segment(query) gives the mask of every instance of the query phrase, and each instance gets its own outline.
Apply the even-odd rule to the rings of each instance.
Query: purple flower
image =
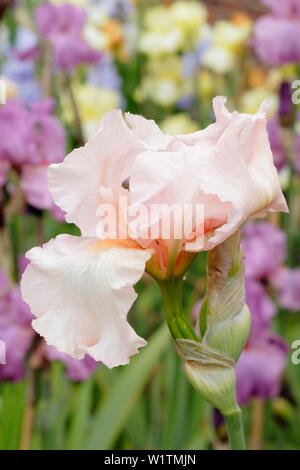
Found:
[[[48,189],[48,182],[47,167],[40,165],[25,165],[22,169],[20,180],[20,185],[25,196],[27,203],[35,208],[40,209],[51,210],[54,204],[49,190]]]
[[[8,162],[13,165],[20,165],[29,160],[28,157],[31,151],[31,129],[28,123],[30,119],[30,115],[21,102],[17,100],[9,100],[6,104],[0,108],[0,126],[1,130],[0,149],[0,160],[3,162]]]
[[[276,271],[282,264],[286,256],[286,236],[284,232],[269,222],[260,222],[256,223],[249,223],[244,229],[244,238],[242,242],[245,255],[245,268],[246,276],[255,279],[266,279]]]
[[[275,288],[277,294],[278,300],[282,307],[294,312],[300,311],[300,268],[295,269],[291,269],[283,267],[283,268],[276,272],[276,273],[271,279],[272,286]]]
[[[250,343],[254,342],[260,337],[270,328],[271,319],[276,313],[275,305],[267,294],[265,289],[263,285],[256,281],[250,279],[246,279],[246,302],[249,308],[251,315],[251,329],[249,338],[248,342]]]
[[[284,147],[282,141],[280,133],[281,130],[277,115],[276,115],[272,120],[268,121],[268,132],[275,165],[278,170],[280,170],[286,165],[287,161]]]
[[[3,380],[17,381],[23,378],[25,372],[24,365],[24,359],[31,345],[32,340],[35,333],[31,326],[32,315],[28,307],[24,302],[21,297],[19,286],[12,287],[4,275],[0,270],[0,339],[5,343],[6,351],[6,365],[0,365],[0,381]]]
[[[57,163],[63,161],[65,146],[65,135],[64,130],[57,119],[52,113],[53,107],[53,101],[49,99],[33,103],[28,110],[19,100],[8,101],[6,105],[0,108],[0,125],[2,134],[0,144],[0,186],[5,184],[8,172],[11,167],[15,168],[20,176],[20,185],[24,193],[27,203],[38,209],[45,209],[50,210],[55,219],[63,220],[63,214],[54,204],[48,188],[47,166],[51,163]]]
[[[69,355],[65,353],[60,352],[52,346],[45,345],[45,355],[49,361],[53,361],[58,360],[63,362],[66,366],[66,372],[69,379],[73,381],[83,381],[89,378],[91,374],[95,371],[99,364],[98,362],[97,362],[89,356],[85,356],[85,358],[80,360],[75,359]]]
[[[291,86],[289,82],[282,82],[280,88],[279,97],[280,99],[279,104],[279,108],[278,112],[280,121],[281,122],[283,126],[289,126],[293,121],[294,110],[294,106],[292,100],[292,93]],[[300,21],[299,23],[299,28],[300,26]]]
[[[61,68],[70,69],[84,63],[92,63],[99,59],[100,54],[89,47],[82,35],[86,15],[85,11],[68,3],[61,6],[55,6],[50,3],[46,2],[38,7],[35,12],[38,29],[40,33],[52,46],[56,65]]]
[[[299,46],[300,38],[300,19],[293,19],[277,17],[269,15],[265,15],[257,20],[254,29],[253,46],[260,59],[267,65],[276,66],[292,62],[300,62],[300,50]]]
[[[43,164],[58,163],[63,160],[65,151],[65,133],[57,118],[52,115],[54,105],[53,100],[48,99],[43,101],[37,102],[32,104],[30,110],[30,124],[32,135],[32,152],[30,160],[33,163],[39,163]]]
[[[238,402],[242,405],[246,405],[253,398],[258,398],[264,400],[274,397],[279,394],[280,390],[281,377],[286,363],[287,353],[288,349],[285,343],[278,337],[272,334],[269,334],[259,339],[257,342],[248,345],[242,353],[236,365],[237,381],[237,392]]]
[[[272,10],[272,13],[277,15],[280,16],[289,17],[293,17],[297,16],[300,17],[300,0],[263,0],[263,3]]]

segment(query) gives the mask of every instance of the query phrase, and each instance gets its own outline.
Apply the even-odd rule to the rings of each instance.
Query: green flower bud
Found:
[[[234,369],[234,360],[228,355],[201,343],[195,341],[182,339],[177,339],[176,344],[178,352],[185,360],[185,370],[189,379],[192,384],[199,392],[211,405],[220,410],[222,414],[227,415],[240,411],[236,399],[236,379]]]
[[[208,283],[207,292],[200,313],[200,328],[202,336],[202,342],[212,347],[229,354],[233,359],[237,360],[247,340],[250,327],[250,313],[245,301],[244,271],[243,258],[242,252],[240,246],[240,237],[239,232],[237,232],[220,245],[211,251],[208,256]]]

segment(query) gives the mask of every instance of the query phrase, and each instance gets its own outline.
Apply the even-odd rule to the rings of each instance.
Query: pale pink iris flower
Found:
[[[211,249],[234,233],[248,217],[265,216],[268,211],[288,211],[274,165],[266,128],[266,105],[255,115],[231,113],[225,107],[226,98],[216,97],[213,102],[217,121],[206,129],[190,135],[171,137],[163,134],[155,123],[138,116],[126,114],[124,120],[121,111],[111,111],[103,117],[98,131],[83,148],[77,149],[67,156],[63,163],[50,165],[49,173],[50,189],[56,204],[66,212],[66,221],[77,224],[83,236],[61,235],[40,247],[33,248],[26,255],[31,262],[24,273],[21,285],[23,295],[36,317],[32,325],[40,335],[44,336],[48,344],[79,359],[87,354],[109,367],[125,364],[147,342],[139,337],[127,321],[127,315],[137,295],[133,287],[146,270],[160,279],[182,275],[195,252]],[[155,240],[148,238],[107,239],[99,224],[99,210],[107,201],[116,205],[116,211],[123,211],[118,205],[120,195],[126,196],[130,211],[142,205],[148,208],[154,203],[173,204],[201,204],[204,208],[204,223],[195,229],[193,239],[167,240],[158,236]],[[160,215],[161,220],[169,215],[168,207]],[[157,224],[157,220],[149,220],[149,225]]]

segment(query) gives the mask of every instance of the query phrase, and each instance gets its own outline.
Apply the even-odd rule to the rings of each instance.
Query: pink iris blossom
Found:
[[[85,63],[91,63],[95,62],[99,59],[100,54],[91,48],[84,39],[82,33],[86,17],[86,12],[82,9],[76,7],[67,2],[59,7],[45,1],[36,10],[36,19],[39,32],[51,45],[53,49],[55,63],[58,67],[69,69]]]
[[[82,236],[61,235],[40,247],[33,248],[26,254],[30,262],[23,276],[21,284],[23,297],[30,306],[36,318],[32,323],[35,330],[60,351],[81,359],[87,354],[109,367],[128,363],[131,356],[146,343],[132,328],[127,320],[127,314],[136,298],[134,285],[142,276],[145,270],[161,280],[171,276],[182,276],[195,252],[212,249],[231,235],[250,217],[264,217],[268,211],[288,211],[274,165],[266,128],[266,106],[262,106],[256,115],[231,113],[225,108],[225,98],[218,97],[214,99],[216,122],[206,129],[187,136],[171,137],[163,134],[154,122],[128,113],[123,119],[121,111],[112,111],[103,117],[98,131],[83,148],[74,150],[62,163],[51,165],[49,171],[50,189],[56,204],[66,212],[66,221],[75,223],[81,230]],[[193,228],[193,238],[176,239],[174,230],[169,239],[145,237],[121,239],[122,223],[118,226],[116,239],[107,239],[100,221],[99,212],[104,204],[110,203],[123,218],[122,208],[118,205],[121,195],[129,202],[128,213],[141,206],[148,208],[157,203],[164,204],[164,211],[142,228],[147,232],[148,228],[169,218],[172,204],[202,205],[204,212],[203,224]],[[135,233],[130,225],[128,234]]]

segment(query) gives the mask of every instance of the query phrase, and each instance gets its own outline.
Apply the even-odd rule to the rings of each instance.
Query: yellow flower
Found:
[[[233,70],[235,63],[235,57],[233,53],[229,50],[225,48],[217,46],[212,45],[205,50],[202,60],[204,65],[211,70],[218,74],[225,74]]]
[[[173,105],[182,97],[190,93],[192,89],[192,81],[184,78],[182,72],[182,61],[180,57],[173,55],[171,56],[167,56],[162,59],[154,58],[149,59],[147,66],[145,75],[140,86],[135,93],[135,98],[141,102],[148,99],[161,106],[169,106]]]
[[[182,43],[182,36],[181,32],[177,29],[173,29],[165,32],[154,31],[142,33],[140,37],[139,46],[139,50],[145,54],[149,56],[156,57],[167,54],[172,54],[179,50]]]
[[[123,40],[123,25],[117,20],[110,18],[107,14],[100,6],[96,5],[94,6],[89,6],[87,11],[88,15],[86,24],[84,30],[84,36],[88,43],[94,48],[100,50],[110,50],[122,44]]]
[[[170,6],[158,5],[147,8],[144,15],[144,30],[140,35],[139,49],[144,53],[150,56],[156,56],[173,53],[184,50],[191,47],[200,37],[202,25],[203,27],[207,16],[206,9],[199,2],[193,0],[189,1],[181,1],[175,2]]]
[[[84,134],[87,139],[97,131],[101,117],[107,112],[113,109],[118,108],[120,99],[118,93],[114,90],[109,88],[99,87],[89,84],[80,85],[74,86],[74,92],[77,105],[83,128]],[[63,108],[66,120],[72,125],[73,114],[68,97],[63,97]]]
[[[181,0],[174,3],[171,8],[171,14],[175,25],[182,30],[182,31],[186,36],[191,37],[195,36],[199,31],[201,27],[205,22],[207,18],[207,10],[202,4],[197,1],[189,0],[191,1],[185,1]]]
[[[153,6],[146,9],[144,16],[144,25],[146,29],[153,32],[154,31],[164,33],[170,30],[174,27],[174,22],[171,14],[170,13],[170,8],[160,5],[156,5],[158,6]]]
[[[251,22],[246,23],[246,22],[240,25],[235,24],[229,21],[222,20],[216,22],[213,28],[212,37],[213,43],[217,46],[225,48],[231,51],[231,52],[239,54],[248,41],[249,36],[251,32]]]
[[[11,80],[4,76],[1,77],[1,81],[4,81],[5,85],[5,96],[6,100],[10,99],[14,99],[18,97],[19,96],[19,92],[18,85],[17,83]]]
[[[242,95],[240,103],[241,112],[246,113],[253,114],[257,112],[262,102],[266,99],[270,99],[272,104],[271,106],[270,115],[272,115],[276,112],[278,105],[278,97],[276,93],[269,90],[269,89],[263,87],[259,87],[252,90],[248,90]]]
[[[215,88],[214,85],[214,78],[212,74],[213,73],[206,69],[202,69],[204,70],[200,70],[197,76],[197,86],[200,96],[207,97],[211,97],[214,93]]]
[[[167,134],[171,135],[186,134],[195,132],[199,129],[199,125],[186,113],[182,112],[177,114],[172,115],[164,119],[160,124],[162,131]]]

